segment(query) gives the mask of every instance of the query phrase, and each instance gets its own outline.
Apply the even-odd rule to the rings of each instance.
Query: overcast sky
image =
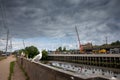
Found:
[[[13,47],[14,49],[18,49],[23,48],[22,40],[24,39],[25,43],[26,46],[33,45],[37,46],[40,49],[54,49],[59,46],[65,46],[69,48],[77,48],[76,45],[78,44],[75,30],[75,26],[77,26],[80,38],[82,44],[84,44],[88,42],[92,42],[94,44],[103,44],[105,43],[105,39],[106,35],[108,39],[108,43],[109,43],[113,41],[120,40],[120,0],[0,0],[0,2],[2,6],[2,8],[0,8],[0,37],[1,39],[6,36],[6,28],[7,26],[8,28],[13,41]],[[2,12],[5,16],[6,27],[4,25],[3,27],[3,23]],[[5,41],[4,40],[0,40],[0,45],[3,46]]]

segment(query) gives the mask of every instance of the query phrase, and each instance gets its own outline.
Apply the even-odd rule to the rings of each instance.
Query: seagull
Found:
[[[110,77],[112,78],[109,80],[118,80],[114,77]]]
[[[37,62],[42,58],[42,53],[40,52],[39,54],[35,56],[32,60],[33,63],[34,61]]]

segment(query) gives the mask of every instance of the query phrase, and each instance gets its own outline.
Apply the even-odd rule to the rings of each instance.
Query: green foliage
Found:
[[[63,48],[60,46],[61,47],[57,47],[59,48],[55,50],[57,51],[61,51],[59,52],[66,51],[67,51],[65,46],[64,48],[63,46]]]
[[[17,49],[16,51],[12,52],[13,55],[14,53],[14,55],[18,53]]]
[[[62,48],[61,45],[58,49],[58,51],[62,51]]]
[[[48,58],[48,52],[46,50],[42,50],[42,59],[40,60],[47,60]]]
[[[4,51],[0,51],[0,56],[3,52]]]
[[[67,51],[65,46],[64,48],[63,46],[63,51]]]
[[[21,49],[17,51],[12,52],[14,53],[12,54],[17,54],[21,55],[22,52],[25,52],[25,49]]]
[[[118,40],[109,44],[96,45],[92,46],[97,49],[102,48],[113,46],[120,46],[120,41]]]
[[[24,50],[25,49],[22,49],[18,51],[20,52],[18,53],[22,53]]]
[[[26,52],[24,53],[28,55],[28,58],[32,58],[36,55],[40,53],[39,52],[38,49],[34,46],[29,46],[31,47],[26,47],[24,52]]]
[[[10,71],[9,75],[8,80],[11,80],[11,77],[14,71],[14,67],[15,63],[14,61],[10,63]]]
[[[111,45],[113,46],[120,45],[120,41],[118,39],[116,42],[112,42]]]
[[[7,58],[6,57],[6,56],[0,56],[0,61]]]

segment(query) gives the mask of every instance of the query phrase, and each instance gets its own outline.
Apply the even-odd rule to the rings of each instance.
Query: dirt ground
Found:
[[[15,63],[14,72],[12,78],[12,80],[26,80],[26,77],[22,71],[16,61]]]
[[[10,56],[9,56],[5,59],[0,61],[0,80],[8,80],[9,73],[10,63],[10,62],[14,61],[16,61],[16,58],[12,55]],[[12,77],[12,80],[25,80],[25,77],[22,71],[16,62],[15,62],[14,73]]]
[[[9,72],[10,62],[15,61],[15,57],[11,56],[10,56],[5,59],[0,61],[0,80],[8,80]]]

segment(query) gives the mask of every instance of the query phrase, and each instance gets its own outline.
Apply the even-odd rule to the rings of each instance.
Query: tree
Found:
[[[48,58],[48,52],[46,50],[42,50],[42,60],[47,60]]]
[[[18,51],[20,54],[25,51],[25,49],[21,49]]]
[[[66,47],[63,47],[63,51],[66,51]]]
[[[28,56],[28,58],[32,58],[38,54],[39,54],[39,52],[37,48],[38,47],[32,46],[28,47],[26,47],[25,50],[25,52]]]
[[[58,47],[58,51],[62,51],[62,47],[60,47],[62,46]]]
[[[116,42],[112,42],[111,45],[113,46],[120,45],[120,41],[118,39]]]

